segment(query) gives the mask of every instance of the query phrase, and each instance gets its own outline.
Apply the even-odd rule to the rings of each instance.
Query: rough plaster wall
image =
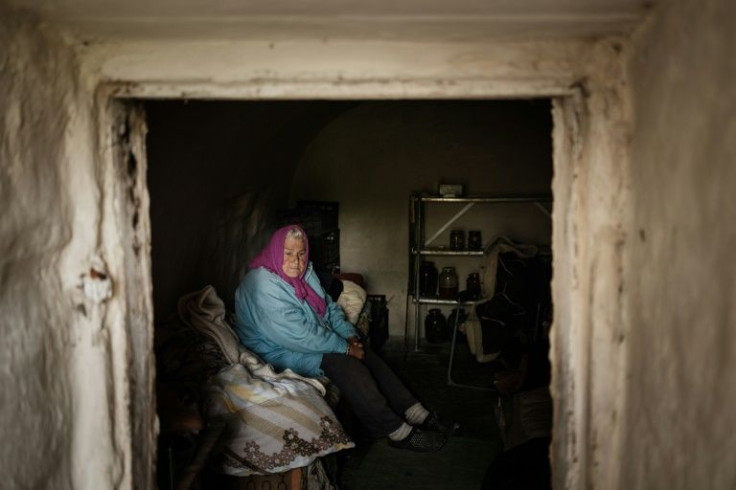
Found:
[[[144,416],[135,421],[146,433],[135,441],[143,454],[152,443],[151,397],[130,396],[129,369],[145,366],[129,357],[129,309],[123,294],[125,280],[119,216],[129,193],[115,194],[123,181],[110,172],[111,124],[102,116],[107,102],[103,95],[101,112],[92,94],[95,80],[82,80],[77,58],[58,31],[28,15],[0,7],[0,110],[3,116],[0,122],[0,205],[3,211],[0,223],[0,284],[1,326],[0,382],[3,388],[0,421],[3,443],[0,456],[4,488],[77,488],[102,489],[132,486],[131,413],[143,407]],[[140,466],[141,475],[134,477],[143,489],[148,473]],[[98,151],[99,135],[108,134],[103,151]],[[144,375],[136,384],[150,394]],[[143,338],[149,337],[145,327],[138,331]],[[153,378],[150,363],[146,373]]]
[[[64,323],[54,329],[55,318],[69,319],[73,314],[65,299],[58,270],[60,253],[69,242],[71,234],[69,201],[63,185],[66,173],[63,158],[65,152],[64,133],[70,117],[65,106],[56,101],[64,100],[68,89],[74,87],[74,63],[67,52],[57,59],[52,39],[36,35],[36,25],[25,17],[12,15],[2,9],[0,13],[0,90],[3,94],[0,103],[3,117],[0,121],[0,206],[3,210],[0,232],[0,311],[0,343],[3,347],[0,359],[0,384],[3,388],[0,419],[0,430],[6,442],[0,449],[0,459],[10,487],[39,487],[47,485],[67,489],[72,481],[69,446],[73,431],[73,389],[68,373],[70,361],[68,352],[62,347],[68,343],[72,334]],[[34,133],[23,129],[33,127]]]
[[[323,129],[307,149],[300,162],[292,186],[292,199],[314,199],[340,202],[341,264],[343,272],[362,272],[372,293],[386,295],[389,300],[391,335],[403,336],[409,271],[408,243],[409,229],[409,194],[421,191],[436,193],[438,182],[462,183],[471,195],[551,195],[551,120],[549,103],[545,101],[413,101],[409,102],[366,102],[340,116]],[[551,240],[551,220],[531,204],[518,206],[496,205],[477,205],[450,228],[481,229],[486,245],[500,234],[529,243],[549,244]],[[430,236],[464,205],[428,206],[426,238]],[[468,273],[479,270],[481,259],[447,259],[431,257],[439,269],[443,265],[456,265],[462,289]],[[449,245],[449,230],[437,238],[433,245]],[[413,339],[413,316],[408,323]]]
[[[622,488],[691,488],[736,489],[736,468],[730,462],[736,452],[736,337],[736,264],[733,257],[736,240],[736,89],[736,4],[729,0],[680,0],[663,5],[636,40],[629,64],[635,118],[632,149],[633,221],[629,234],[633,242],[627,257],[626,295],[631,325],[627,411],[632,415],[624,433],[626,449],[622,461]]]
[[[70,50],[61,47],[61,40],[29,17],[1,9],[0,48],[2,76],[0,82],[2,117],[0,129],[2,154],[0,158],[2,225],[0,242],[2,259],[0,297],[2,311],[0,381],[3,388],[0,421],[4,442],[0,451],[5,485],[9,488],[70,488],[79,481],[75,463],[84,451],[78,415],[86,410],[79,406],[75,353],[71,345],[82,342],[75,324],[79,313],[74,311],[68,277],[62,277],[74,228],[75,204],[70,195],[72,181],[69,142],[66,138],[67,131],[78,122],[72,106],[75,102],[77,64]],[[109,480],[90,467],[89,478],[97,484]],[[98,458],[102,461],[111,449],[108,441],[100,443]]]

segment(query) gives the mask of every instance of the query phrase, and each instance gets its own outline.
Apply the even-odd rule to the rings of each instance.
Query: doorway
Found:
[[[271,101],[267,102],[221,101],[145,101],[148,124],[148,188],[151,198],[151,214],[154,320],[157,325],[171,316],[180,295],[212,283],[227,303],[244,270],[243,265],[259,248],[277,210],[290,207],[299,199],[340,202],[341,269],[365,274],[374,289],[389,298],[392,336],[403,336],[408,262],[408,196],[415,191],[434,193],[440,181],[460,180],[469,194],[538,193],[550,191],[552,176],[552,125],[549,99],[508,101]],[[494,233],[512,235],[522,240],[551,244],[551,222],[542,227],[524,218],[511,220]]]

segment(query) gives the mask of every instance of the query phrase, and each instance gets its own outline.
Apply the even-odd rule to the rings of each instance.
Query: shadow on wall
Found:
[[[209,279],[230,312],[234,310],[233,297],[236,289],[247,271],[247,263],[264,247],[274,228],[274,211],[272,190],[269,188],[264,190],[249,191],[237,196],[224,200],[213,217],[211,233],[208,234],[201,263],[201,276]]]
[[[248,260],[263,244],[268,233],[274,209],[287,207],[292,176],[305,148],[321,127],[354,103],[326,103],[314,101],[265,102],[165,100],[145,102],[148,124],[148,186],[151,198],[153,299],[156,322],[162,321],[175,312],[178,298],[207,284],[213,284],[228,307],[232,306],[234,290],[243,274]]]

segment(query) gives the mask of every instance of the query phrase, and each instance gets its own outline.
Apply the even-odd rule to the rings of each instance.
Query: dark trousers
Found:
[[[408,408],[417,403],[416,399],[380,357],[366,347],[364,361],[344,354],[325,354],[320,365],[327,376],[339,389],[364,427],[374,436],[379,437],[385,436],[399,428],[404,421],[403,414]]]

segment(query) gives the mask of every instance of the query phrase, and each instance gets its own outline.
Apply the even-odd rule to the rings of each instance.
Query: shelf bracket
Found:
[[[426,240],[424,245],[427,246],[448,228],[463,215],[471,208],[474,206],[475,202],[470,202],[465,206],[457,213],[446,222],[436,233]]]

